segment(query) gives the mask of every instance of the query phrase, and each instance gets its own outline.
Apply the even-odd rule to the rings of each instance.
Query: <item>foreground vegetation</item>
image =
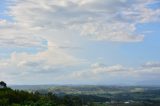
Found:
[[[43,94],[45,93],[37,92],[31,92],[20,90],[12,90],[11,88],[3,87],[5,88],[0,88],[0,106],[160,106],[160,94],[159,89],[155,90],[156,89],[146,92],[142,92],[126,93],[108,94],[90,95],[80,94],[60,95],[56,95],[50,92]]]
[[[25,86],[26,87],[22,87],[28,89],[23,90],[23,89],[20,90],[8,88],[6,84],[4,82],[0,82],[0,106],[160,106],[160,87],[127,87],[107,86],[47,86],[49,87],[43,86],[32,86],[30,87],[34,89],[30,89]]]
[[[43,95],[38,92],[33,92],[35,93],[31,92],[31,93],[25,91],[13,90],[9,88],[0,88],[0,106],[81,106],[83,105],[81,100],[78,97],[74,96],[67,96],[59,97],[51,93],[49,93],[44,95],[43,93]]]

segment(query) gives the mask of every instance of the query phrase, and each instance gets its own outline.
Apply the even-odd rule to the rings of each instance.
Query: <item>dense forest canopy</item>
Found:
[[[51,93],[49,93],[45,95],[43,95],[38,92],[33,92],[35,93],[31,92],[31,93],[25,91],[13,90],[10,88],[1,88],[0,91],[0,106],[82,106],[82,102],[78,97],[74,96],[70,97],[70,96],[59,97]]]

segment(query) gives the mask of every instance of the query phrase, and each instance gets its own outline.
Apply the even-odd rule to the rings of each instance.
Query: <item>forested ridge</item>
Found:
[[[18,90],[12,90],[11,88],[7,88],[7,87],[5,88],[0,88],[0,106],[81,106],[83,105],[82,102],[78,97],[74,96],[67,96],[59,97],[51,93],[45,94],[46,95],[42,94],[41,94],[38,92],[32,92],[30,93],[26,91]]]

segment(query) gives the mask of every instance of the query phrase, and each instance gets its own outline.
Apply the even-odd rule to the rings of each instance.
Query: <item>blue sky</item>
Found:
[[[160,35],[159,37],[160,29],[160,2],[157,0],[101,0],[57,0],[53,1],[47,0],[23,0],[25,1],[17,0],[1,0],[0,3],[0,73],[0,80],[4,80],[10,84],[93,84],[116,85],[124,84],[125,85],[159,85],[160,67]]]

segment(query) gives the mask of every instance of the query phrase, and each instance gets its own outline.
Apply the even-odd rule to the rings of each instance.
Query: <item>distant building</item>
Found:
[[[131,102],[127,101],[125,102],[123,103],[125,104],[129,104]]]

